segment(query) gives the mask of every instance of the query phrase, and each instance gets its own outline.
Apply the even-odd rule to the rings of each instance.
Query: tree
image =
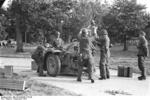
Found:
[[[5,15],[4,14],[3,15],[4,11],[1,12],[3,12],[0,16],[0,40],[6,40],[8,36],[7,29],[6,31],[8,24],[9,26],[9,21]]]
[[[27,37],[34,42],[39,40],[39,41],[48,42],[50,36],[56,30],[61,32],[63,38],[66,42],[70,42],[71,38],[76,38],[81,28],[86,27],[88,26],[91,20],[92,19],[96,20],[96,21],[99,26],[102,22],[102,16],[104,16],[106,11],[107,13],[108,11],[107,6],[103,5],[99,1],[93,2],[85,0],[78,1],[74,0],[15,0],[8,11],[9,15],[13,21],[15,21],[14,25],[16,26],[17,47],[17,51],[23,51],[23,37]],[[44,37],[44,41],[43,40]]]
[[[103,17],[104,23],[107,27],[107,28],[110,32],[111,33],[115,36],[119,36],[119,38],[122,37],[121,40],[123,40],[124,44],[124,49],[122,50],[128,50],[127,42],[127,38],[128,39],[133,36],[137,35],[137,30],[143,30],[147,24],[147,22],[144,18],[146,12],[144,10],[147,8],[143,5],[135,3],[137,2],[132,2],[135,0],[116,0],[112,6],[110,10],[110,13]]]
[[[3,4],[5,1],[6,0],[0,0],[0,8],[1,8]]]

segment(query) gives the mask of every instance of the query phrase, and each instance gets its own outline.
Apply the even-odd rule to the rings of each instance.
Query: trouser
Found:
[[[39,73],[39,76],[43,75],[43,62],[36,62],[38,66],[37,72]]]
[[[93,70],[94,66],[93,63],[93,59],[90,55],[90,57],[86,59],[80,58],[79,62],[78,71],[78,79],[81,80],[82,73],[83,71],[83,67],[87,67],[88,72],[89,76],[89,79],[93,79]]]
[[[109,58],[108,58],[106,53],[102,52],[101,51],[100,62],[99,66],[100,72],[100,74],[101,78],[105,78],[109,77],[110,73],[109,72],[108,64],[109,62]]]
[[[145,66],[144,65],[145,57],[141,56],[138,56],[138,66],[141,72],[141,76],[145,77],[146,75]]]

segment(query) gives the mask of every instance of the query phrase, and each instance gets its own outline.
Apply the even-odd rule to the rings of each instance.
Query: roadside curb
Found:
[[[0,57],[9,58],[31,58],[31,56],[30,55],[26,56],[22,56],[10,55],[0,55]]]

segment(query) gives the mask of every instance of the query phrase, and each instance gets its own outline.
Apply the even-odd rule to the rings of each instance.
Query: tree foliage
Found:
[[[134,36],[137,36],[137,30],[143,30],[147,24],[148,20],[148,18],[146,18],[146,13],[145,11],[146,7],[144,5],[138,4],[132,0],[116,0],[113,5],[110,9],[110,11],[105,17],[104,15],[103,21],[105,25],[111,34],[110,34],[113,39],[114,37],[114,40],[119,40],[124,42],[126,46],[126,40],[129,39]],[[127,49],[126,47],[123,49]]]
[[[149,16],[145,13],[145,6],[132,2],[134,0],[116,0],[112,6],[110,6],[107,2],[103,4],[102,4],[100,0],[93,1],[89,0],[14,0],[11,6],[8,10],[6,16],[7,14],[7,19],[9,19],[9,25],[5,25],[6,29],[6,32],[8,32],[9,36],[15,37],[14,36],[21,38],[18,43],[22,43],[23,41],[32,42],[49,42],[51,38],[50,38],[54,31],[60,31],[62,34],[62,38],[67,42],[69,42],[72,38],[76,38],[81,28],[86,27],[88,26],[93,18],[96,22],[97,26],[101,26],[109,31],[109,35],[111,38],[111,40],[118,40],[117,42],[123,41],[126,40],[126,39],[121,37],[126,36],[127,39],[131,37],[137,35],[137,30],[144,29],[147,24],[149,20]],[[16,34],[11,34],[13,33],[18,33]]]

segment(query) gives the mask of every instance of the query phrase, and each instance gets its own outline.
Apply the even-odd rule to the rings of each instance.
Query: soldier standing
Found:
[[[110,39],[109,39],[107,30],[103,29],[102,32],[101,37],[97,40],[99,40],[98,43],[100,47],[100,62],[99,66],[100,72],[100,78],[98,79],[103,80],[111,77],[110,76],[110,75],[108,66],[110,54],[110,48],[109,50],[110,44]]]
[[[43,46],[38,46],[37,48],[32,55],[31,58],[34,59],[34,60],[36,63],[38,67],[37,71],[39,74],[39,76],[47,76],[43,74],[44,58],[44,50],[45,50]]]
[[[90,34],[88,34],[92,37],[97,37],[97,29],[98,27],[96,25],[94,20],[92,20],[90,25],[88,27],[89,31],[90,29]]]
[[[92,20],[90,25],[88,26],[89,32],[89,37],[91,38],[94,48],[93,50],[92,48],[92,55],[94,56],[95,55],[95,51],[96,41],[95,39],[98,37],[97,33],[97,29],[98,27],[96,25],[94,20]]]
[[[149,53],[148,45],[148,41],[146,40],[145,35],[146,35],[145,32],[141,31],[140,30],[139,37],[139,42],[137,46],[138,50],[138,55],[137,53],[138,59],[138,66],[141,72],[141,76],[137,78],[139,79],[137,80],[145,80],[146,78],[146,73],[144,63],[145,58],[148,57]]]
[[[80,54],[80,57],[78,71],[78,76],[77,81],[83,81],[81,79],[83,68],[83,66],[86,66],[88,69],[89,79],[90,77],[91,83],[94,83],[93,74],[93,64],[92,49],[92,43],[89,37],[88,38],[88,34],[87,29],[83,29],[79,34],[78,38],[79,37]]]

